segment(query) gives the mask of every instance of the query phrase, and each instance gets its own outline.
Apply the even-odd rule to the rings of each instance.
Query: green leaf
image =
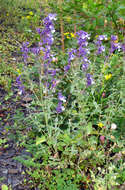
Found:
[[[36,145],[38,145],[46,141],[46,140],[45,136],[41,136],[43,137],[37,137],[36,140]]]
[[[1,188],[3,189],[1,190],[8,190],[8,186],[4,184],[3,184]]]

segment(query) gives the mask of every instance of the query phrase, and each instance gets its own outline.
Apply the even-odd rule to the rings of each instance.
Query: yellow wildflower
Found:
[[[96,35],[95,38],[98,38],[99,35]]]
[[[70,33],[71,37],[74,38],[75,36],[75,34],[74,33]]]
[[[69,34],[69,32],[67,32],[63,34],[65,35],[65,36]]]
[[[102,128],[104,126],[103,123],[99,122],[98,125],[98,127]]]
[[[115,40],[114,43],[118,43],[118,40]]]
[[[28,19],[32,18],[28,15],[28,16],[25,17]]]
[[[31,11],[30,10],[29,15],[33,16],[33,12]]]
[[[107,74],[106,76],[105,74],[105,79],[108,80],[112,77],[112,74]]]
[[[18,68],[17,71],[20,76],[21,74],[21,72]]]
[[[70,39],[70,37],[68,36],[65,38]]]

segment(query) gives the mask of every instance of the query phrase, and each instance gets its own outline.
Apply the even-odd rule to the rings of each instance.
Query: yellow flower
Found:
[[[106,76],[105,74],[105,79],[108,80],[112,77],[112,74],[107,74]]]
[[[21,72],[18,68],[17,71],[20,76],[21,74]]]
[[[118,40],[115,40],[114,43],[118,43]]]
[[[75,34],[74,33],[70,33],[71,37],[74,38],[75,36]]]
[[[24,16],[22,16],[22,19],[24,19]]]
[[[33,12],[31,11],[30,10],[29,15],[33,16]]]
[[[32,18],[28,15],[28,16],[25,17],[28,19]]]
[[[104,126],[103,123],[99,122],[98,125],[98,127],[102,127],[101,128]]]
[[[69,34],[69,32],[63,34],[65,35],[65,36]]]
[[[65,38],[70,39],[70,37],[68,36]]]

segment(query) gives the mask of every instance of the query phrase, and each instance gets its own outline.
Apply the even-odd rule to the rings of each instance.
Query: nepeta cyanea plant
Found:
[[[60,59],[59,50],[60,49],[54,48],[54,20],[56,20],[56,14],[49,14],[43,21],[43,29],[37,28],[40,39],[38,46],[33,48],[29,47],[28,43],[22,45],[24,60],[28,62],[29,57],[33,55],[34,63],[39,65],[38,69],[39,81],[33,81],[30,76],[29,85],[36,83],[40,93],[36,93],[35,107],[28,118],[27,126],[33,129],[33,135],[36,141],[33,146],[31,145],[30,150],[34,156],[34,162],[38,162],[40,158],[42,161],[42,165],[39,162],[42,179],[47,175],[47,167],[50,168],[50,174],[55,170],[52,168],[67,169],[71,168],[80,176],[78,182],[75,182],[80,190],[78,183],[82,183],[84,172],[87,176],[87,171],[91,168],[98,173],[96,166],[103,166],[107,158],[105,152],[109,148],[108,145],[111,140],[112,131],[118,129],[111,129],[111,123],[116,123],[119,113],[123,114],[122,104],[122,100],[119,93],[121,87],[116,79],[124,74],[123,67],[118,68],[123,62],[123,53],[121,50],[125,51],[125,45],[118,43],[118,36],[112,35],[110,44],[107,41],[107,35],[98,35],[95,43],[90,43],[90,35],[86,32],[81,30],[76,33],[76,43],[75,47],[69,48],[65,54],[63,54],[63,60]],[[47,186],[46,182],[42,181],[40,178],[41,187],[43,184]],[[26,67],[26,75],[29,68]],[[31,71],[29,75],[33,75],[33,71]],[[110,163],[110,159],[108,156],[108,163]],[[52,179],[51,175],[47,178]],[[107,175],[107,169],[104,174]],[[75,180],[70,176],[73,182]],[[103,176],[104,172],[99,175]],[[16,81],[20,84],[20,80]],[[38,110],[34,113],[34,109]],[[52,182],[48,182],[50,186]],[[31,88],[34,92],[36,91]]]

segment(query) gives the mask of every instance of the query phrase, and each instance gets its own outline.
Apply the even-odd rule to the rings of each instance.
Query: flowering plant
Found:
[[[55,45],[54,39],[55,31],[54,24],[57,14],[49,14],[43,21],[43,28],[37,28],[36,30],[39,35],[40,39],[36,47],[30,47],[28,43],[24,43],[22,47],[22,53],[26,65],[30,56],[33,56],[34,64],[33,68],[37,66],[38,81],[33,82],[33,70],[31,70],[26,66],[24,75],[26,75],[30,86],[30,90],[34,93],[34,102],[32,102],[30,106],[30,115],[26,120],[26,125],[34,131],[35,142],[34,142],[36,149],[40,150],[42,162],[42,172],[46,167],[46,163],[47,161],[52,171],[55,166],[62,169],[75,168],[77,162],[77,169],[76,173],[79,177],[79,184],[74,179],[74,181],[79,189],[83,170],[87,176],[86,167],[89,169],[89,166],[96,168],[96,164],[102,166],[107,158],[104,149],[113,150],[109,148],[112,141],[116,141],[116,139],[113,135],[117,130],[112,130],[117,127],[111,124],[116,123],[118,126],[117,119],[122,106],[121,97],[118,92],[119,86],[118,81],[114,78],[120,76],[122,70],[121,68],[116,70],[116,59],[118,64],[122,64],[123,58],[124,46],[123,42],[116,45],[116,35],[111,36],[111,43],[107,45],[107,35],[99,35],[94,43],[90,41],[91,35],[83,30],[76,31],[76,38],[71,40],[75,45],[67,48],[65,53],[63,53],[53,45]],[[20,79],[21,76],[17,76],[17,84],[22,85]],[[34,113],[34,103],[39,106],[37,108],[37,113]],[[93,173],[89,170],[92,180],[93,178]],[[47,186],[42,180],[41,184]],[[46,154],[43,149],[48,149]],[[86,184],[90,185],[89,180]],[[37,85],[37,94],[35,89]],[[46,172],[44,170],[42,177]],[[109,175],[105,172],[105,176]],[[55,163],[56,160],[59,163]]]

